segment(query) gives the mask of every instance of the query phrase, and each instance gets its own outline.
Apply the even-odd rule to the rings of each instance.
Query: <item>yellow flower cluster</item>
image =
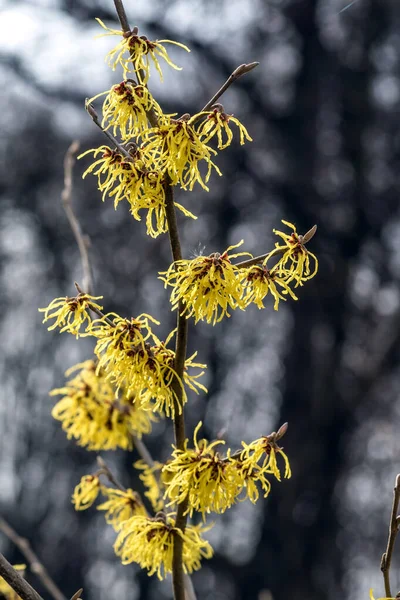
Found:
[[[239,130],[241,144],[251,139],[245,127],[232,115],[227,115],[220,104],[214,105],[210,111],[201,112],[192,116],[184,115],[176,119],[164,113],[147,88],[151,62],[163,78],[159,62],[160,57],[174,68],[179,69],[170,59],[163,43],[170,43],[189,51],[185,45],[170,40],[152,41],[138,34],[137,28],[125,33],[118,30],[108,29],[101,20],[96,20],[107,31],[106,35],[118,35],[123,38],[107,56],[108,62],[114,70],[118,64],[123,68],[123,81],[88,100],[87,106],[101,96],[106,96],[102,108],[102,126],[104,130],[112,129],[114,136],[119,133],[125,146],[117,143],[114,149],[104,145],[84,152],[80,158],[93,152],[95,160],[84,173],[83,177],[90,173],[98,177],[98,186],[104,200],[107,196],[113,198],[115,209],[120,201],[125,200],[129,202],[132,216],[137,220],[141,220],[141,211],[146,211],[146,226],[148,235],[155,237],[167,231],[165,204],[165,187],[171,185],[179,185],[183,189],[191,191],[196,182],[208,191],[207,183],[213,170],[222,175],[212,159],[218,152],[207,144],[216,136],[219,150],[223,150],[232,143],[233,135],[230,124],[234,123]],[[189,218],[197,218],[191,212],[175,201],[176,208]],[[202,165],[206,166],[204,175],[198,167]],[[131,72],[135,78],[128,77]]]
[[[183,404],[187,402],[186,386],[196,393],[200,390],[207,391],[205,387],[196,380],[205,372],[203,371],[195,375],[189,374],[188,369],[195,368],[205,369],[206,365],[194,362],[197,352],[186,359],[183,381],[179,378],[174,368],[175,352],[166,347],[174,333],[169,336],[165,342],[161,342],[150,330],[149,320],[155,321],[148,315],[141,315],[136,319],[127,320],[111,313],[103,318],[93,322],[90,333],[98,339],[95,349],[95,353],[99,360],[99,367],[104,369],[111,382],[119,389],[123,388],[136,403],[145,410],[152,410],[174,417],[176,411],[181,413]],[[180,403],[174,385],[175,380],[182,391],[182,399]]]
[[[214,253],[209,256],[199,256],[191,260],[182,260],[174,262],[167,271],[160,274],[165,286],[169,285],[173,287],[171,298],[172,309],[176,309],[182,300],[185,306],[183,313],[188,317],[194,316],[196,323],[200,320],[204,320],[215,323],[221,321],[224,316],[229,316],[228,308],[234,309],[239,308],[244,309],[243,294],[243,288],[239,276],[239,269],[231,264],[231,259],[248,253],[241,253],[229,254],[229,251],[241,245],[243,241],[238,244],[230,247],[222,254]]]
[[[191,573],[201,567],[200,562],[202,558],[211,558],[213,553],[210,544],[200,536],[208,529],[200,525],[188,525],[184,532],[175,526],[174,518],[159,512],[154,518],[138,515],[133,517],[121,525],[119,534],[116,540],[114,547],[116,554],[121,557],[122,564],[129,564],[135,561],[143,568],[148,570],[148,576],[156,573],[159,579],[163,579],[167,574],[172,572],[173,550],[175,536],[181,537],[183,541],[183,568],[185,573]]]
[[[20,599],[20,598],[11,586],[5,581],[3,577],[0,577],[0,596],[6,600],[16,600]],[[23,578],[26,568],[26,564],[16,564],[12,566]]]
[[[308,239],[298,234],[293,224],[283,221],[283,223],[293,229],[293,233],[289,235],[277,230],[273,231],[285,241],[284,246],[277,243],[275,249],[259,261],[263,264],[254,264],[253,257],[243,265],[235,266],[230,260],[246,253],[229,254],[230,250],[242,244],[231,246],[222,254],[214,253],[208,256],[199,256],[191,260],[180,260],[173,263],[167,271],[160,273],[161,279],[172,288],[171,299],[172,309],[176,309],[182,301],[184,306],[183,313],[188,317],[194,316],[196,323],[202,319],[214,325],[225,316],[229,317],[228,309],[245,308],[253,303],[260,308],[264,308],[263,300],[270,293],[274,299],[274,309],[278,310],[279,300],[286,300],[288,296],[297,301],[297,297],[289,285],[300,286],[316,274],[318,267],[317,257],[304,247]],[[280,254],[283,255],[271,269],[267,267],[268,261]]]
[[[117,555],[121,557],[123,565],[135,562],[149,571],[149,575],[156,573],[161,580],[166,574],[172,572],[172,562],[174,538],[179,535],[183,541],[183,566],[185,573],[190,573],[200,568],[200,562],[202,558],[210,558],[212,554],[212,549],[209,543],[202,538],[202,534],[210,528],[202,525],[188,525],[183,533],[180,529],[175,527],[174,515],[157,512],[154,518],[149,517],[139,494],[130,489],[115,489],[101,485],[99,477],[102,473],[101,469],[97,474],[84,476],[74,490],[72,501],[76,510],[86,510],[96,501],[100,492],[108,499],[96,508],[105,512],[105,519],[118,533],[114,548]],[[142,469],[143,465],[139,463],[138,468]],[[148,467],[146,478],[150,471]]]
[[[278,453],[283,457],[285,465],[284,477],[288,478],[292,475],[286,453],[278,446],[274,435],[263,437],[247,445],[242,441],[243,449],[232,455],[230,449],[224,458],[215,447],[225,444],[220,440],[209,443],[205,440],[197,441],[197,434],[201,426],[201,421],[196,428],[194,435],[194,449],[188,448],[189,439],[185,441],[184,450],[174,449],[171,460],[163,467],[162,477],[166,490],[165,496],[170,500],[169,506],[175,503],[179,504],[186,500],[188,501],[187,512],[191,517],[194,511],[202,512],[203,517],[210,512],[223,513],[239,499],[249,498],[253,503],[259,498],[258,483],[262,487],[265,498],[271,489],[267,475],[273,475],[280,481],[281,476],[276,457]]]
[[[76,366],[66,372],[67,376],[80,368],[79,373],[63,387],[52,391],[50,395],[63,395],[53,410],[53,417],[60,421],[69,438],[75,438],[80,445],[86,446],[91,450],[123,448],[128,449],[132,447],[132,434],[138,437],[151,431],[151,422],[155,420],[153,412],[173,417],[176,411],[181,414],[182,407],[187,401],[186,387],[197,393],[208,390],[197,380],[204,374],[204,370],[194,375],[191,369],[205,369],[206,365],[195,362],[196,352],[185,360],[183,379],[175,371],[175,352],[167,347],[175,333],[174,330],[163,343],[151,330],[150,323],[159,323],[149,315],[143,314],[134,319],[125,319],[114,313],[107,314],[91,322],[88,311],[93,304],[91,295],[81,294],[84,299],[81,303],[67,298],[54,299],[46,309],[39,309],[46,312],[46,319],[55,318],[56,322],[51,327],[62,326],[62,330],[96,338],[95,353],[98,360],[96,367],[91,360]],[[64,315],[71,312],[71,304],[75,307],[75,319],[65,320]],[[78,329],[87,321],[86,329],[83,333]],[[58,311],[50,313],[54,305]]]
[[[144,434],[150,433],[152,428],[152,422],[156,421],[156,417],[152,411],[143,409],[139,404],[135,403],[129,395],[123,394],[117,400],[115,391],[109,380],[105,376],[104,370],[97,368],[95,361],[89,360],[71,368],[66,372],[66,376],[70,376],[73,372],[79,371],[63,388],[55,389],[49,394],[63,396],[53,408],[52,415],[55,419],[62,422],[62,427],[67,434],[68,439],[75,438],[79,446],[86,446],[88,450],[113,450],[117,448],[132,449],[133,445],[133,436],[140,438]]]

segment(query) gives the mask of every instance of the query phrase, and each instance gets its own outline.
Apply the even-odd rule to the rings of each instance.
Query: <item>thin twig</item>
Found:
[[[86,102],[85,106],[86,110],[92,119],[92,120],[100,129],[106,137],[110,140],[112,144],[114,144],[121,154],[130,160],[132,158],[128,151],[124,148],[110,132],[103,128],[99,120],[97,113],[91,103]]]
[[[205,112],[210,110],[211,108],[228,88],[239,78],[245,74],[249,72],[260,64],[257,62],[247,64],[243,64],[237,67],[222,86],[211,99],[203,108],[200,112]]]
[[[133,442],[136,449],[138,453],[144,461],[150,468],[154,468],[156,464],[149,451],[146,446],[142,440],[135,436],[133,436]]]
[[[399,529],[398,516],[398,509],[400,498],[400,474],[398,474],[396,478],[393,496],[393,501],[389,527],[389,532],[387,546],[386,550],[382,557],[381,564],[381,570],[383,575],[385,590],[385,594],[388,598],[392,596],[390,582],[390,567],[396,538]]]
[[[0,552],[0,577],[2,577],[22,600],[43,600],[43,599],[18,572],[12,566]]]
[[[251,266],[260,263],[262,263],[267,257],[271,257],[280,254],[286,250],[286,248],[279,248],[271,252],[240,262],[235,264],[234,266],[239,268],[243,268]]]
[[[101,469],[101,473],[105,475],[113,485],[114,485],[120,490],[124,492],[126,492],[126,488],[120,483],[106,463],[102,457],[98,456],[97,458],[97,462]]]
[[[4,519],[0,518],[0,529],[7,537],[11,541],[16,545],[28,561],[31,572],[35,574],[40,580],[51,596],[56,600],[66,600],[66,598],[51,578],[44,566],[32,549],[27,539],[20,536],[18,534]]]
[[[272,257],[284,252],[288,249],[285,245],[277,248],[270,252],[235,264],[235,267],[243,268],[251,266],[255,264],[261,263],[268,257]],[[303,235],[298,235],[298,240],[301,245],[304,246],[313,238],[317,230],[317,225],[313,225],[313,227]]]
[[[64,186],[61,197],[64,209],[79,249],[83,273],[83,286],[90,295],[93,288],[93,282],[88,252],[89,238],[83,235],[78,219],[76,217],[72,207],[73,169],[75,161],[75,157],[80,145],[78,141],[74,141],[67,150],[64,161]]]

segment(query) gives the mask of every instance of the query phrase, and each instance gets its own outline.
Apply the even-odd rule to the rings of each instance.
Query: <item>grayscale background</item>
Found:
[[[179,218],[185,256],[222,250],[244,238],[246,250],[259,255],[275,243],[272,231],[284,219],[295,222],[300,233],[318,223],[318,233],[309,246],[320,257],[320,274],[299,290],[299,302],[281,303],[279,312],[252,307],[215,326],[190,324],[189,351],[198,350],[200,361],[208,364],[206,382],[210,394],[190,397],[187,414],[188,432],[201,420],[210,439],[222,429],[232,449],[289,422],[284,445],[292,463],[293,479],[274,484],[268,500],[239,504],[216,520],[209,537],[216,554],[193,578],[200,600],[365,600],[372,586],[377,597],[383,595],[380,559],[385,547],[394,480],[400,469],[400,291],[399,155],[400,151],[400,3],[396,0],[358,0],[350,5],[343,0],[126,0],[130,23],[153,39],[171,38],[190,45],[191,55],[173,48],[170,55],[185,69],[180,73],[166,67],[164,85],[153,75],[150,88],[166,112],[197,113],[239,63],[259,61],[260,66],[228,90],[221,102],[246,125],[254,141],[242,147],[236,142],[216,159],[225,176],[212,178],[209,191],[180,192],[177,199],[200,217],[195,221]],[[80,139],[82,151],[105,142],[84,111],[84,99],[119,83],[122,73],[113,73],[103,61],[115,38],[94,38],[100,31],[95,16],[117,29],[112,0],[2,0],[0,18],[0,512],[31,544],[67,597],[83,586],[85,600],[150,600],[171,598],[170,581],[161,583],[132,566],[123,567],[113,553],[114,532],[95,509],[76,514],[69,498],[80,477],[95,468],[95,455],[70,443],[50,414],[54,401],[47,392],[62,385],[64,369],[91,356],[91,341],[47,332],[37,311],[54,297],[74,294],[73,282],[82,280],[78,251],[60,202],[63,179],[63,157],[72,139]],[[175,315],[170,312],[167,293],[156,275],[171,263],[168,238],[146,238],[144,224],[132,220],[124,204],[115,212],[111,200],[101,202],[94,177],[80,178],[90,159],[79,161],[74,172],[74,203],[84,231],[90,236],[96,292],[105,296],[105,308],[130,317],[145,311],[161,320],[160,338],[172,329]],[[103,453],[127,487],[139,486],[132,465],[137,453]],[[172,438],[171,422],[159,423],[147,443],[160,460],[168,455]],[[0,548],[12,562],[22,562],[19,552],[0,534]],[[30,574],[28,579],[48,598],[38,581]],[[399,577],[393,574],[394,591],[400,587]]]

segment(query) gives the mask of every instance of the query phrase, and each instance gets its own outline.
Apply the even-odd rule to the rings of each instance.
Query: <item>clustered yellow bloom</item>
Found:
[[[129,79],[111,87],[111,90],[98,94],[87,101],[88,105],[101,96],[106,95],[103,105],[102,110],[103,115],[102,126],[105,130],[112,128],[114,137],[119,129],[122,140],[128,140],[132,138],[134,131],[136,135],[148,127],[148,122],[147,113],[151,110],[155,110],[157,114],[162,114],[161,108],[151,95],[146,86],[141,84],[138,85],[134,80]]]
[[[67,331],[79,337],[80,329],[84,323],[90,324],[90,315],[88,311],[92,306],[100,311],[103,307],[93,301],[104,298],[102,296],[96,297],[91,296],[88,294],[80,293],[75,297],[56,298],[45,308],[38,308],[39,312],[44,312],[43,324],[50,319],[56,319],[54,323],[47,329],[50,331],[60,326],[60,332]]]
[[[278,310],[279,300],[286,300],[288,296],[297,301],[297,297],[289,285],[293,283],[295,288],[316,275],[318,264],[316,257],[306,249],[305,244],[311,237],[298,235],[293,224],[283,221],[287,225],[293,229],[293,234],[289,235],[274,229],[275,233],[286,241],[286,245],[279,245],[257,264],[238,266],[231,263],[231,259],[247,254],[253,259],[252,255],[248,253],[229,254],[230,250],[242,244],[243,240],[235,246],[230,246],[223,254],[215,253],[205,256],[198,256],[191,260],[180,260],[173,263],[166,272],[161,272],[160,275],[166,286],[172,286],[171,301],[172,309],[177,309],[182,303],[183,307],[182,313],[188,318],[194,316],[196,324],[200,319],[214,324],[229,316],[228,309],[244,309],[252,303],[260,308],[264,308],[263,300],[270,292],[274,299],[274,309]],[[267,268],[267,262],[281,254],[283,255],[273,267]],[[310,268],[310,257],[314,262],[314,270]]]
[[[95,157],[101,153],[102,157],[98,159],[84,172],[83,177],[90,173],[98,177],[98,188],[102,193],[103,202],[107,195],[114,199],[115,209],[121,201],[125,200],[129,203],[132,216],[137,220],[141,220],[140,211],[147,210],[146,219],[147,234],[154,238],[167,231],[165,204],[165,188],[166,182],[165,175],[155,163],[147,147],[131,146],[129,156],[122,155],[118,150],[113,150],[106,146],[102,146],[96,149],[90,149],[79,156],[79,158],[93,152]],[[175,202],[175,207],[188,217],[195,219],[194,215],[179,203]]]
[[[204,374],[204,370],[196,375],[188,373],[189,368],[203,368],[207,366],[193,361],[197,352],[186,359],[183,382],[174,369],[175,352],[166,347],[175,331],[167,338],[166,342],[162,342],[150,331],[149,320],[158,323],[148,315],[141,315],[136,319],[123,319],[117,315],[110,313],[101,319],[94,321],[89,333],[99,339],[94,350],[99,360],[99,367],[105,370],[106,375],[117,389],[123,388],[129,396],[133,398],[135,403],[145,410],[152,410],[174,417],[176,409],[181,414],[183,404],[188,400],[184,384],[196,393],[200,390],[206,391],[205,387],[196,380]],[[175,380],[182,391],[182,399],[180,402],[174,385]]]
[[[189,52],[189,48],[181,43],[170,40],[164,40],[150,41],[144,36],[138,36],[137,27],[131,31],[126,33],[120,30],[108,29],[103,22],[97,18],[97,22],[108,32],[104,35],[117,35],[123,38],[114,49],[109,52],[106,57],[113,71],[119,63],[123,69],[125,77],[128,72],[134,70],[141,84],[146,84],[150,75],[150,58],[158,72],[162,81],[163,79],[161,68],[158,59],[161,58],[166,61],[168,65],[177,70],[181,70],[181,68],[174,64],[169,57],[167,52],[163,45],[166,43],[175,45]]]
[[[156,127],[143,131],[141,136],[146,142],[147,151],[157,157],[157,164],[160,169],[167,172],[173,185],[180,184],[182,188],[192,190],[197,181],[208,192],[207,184],[213,167],[220,176],[222,174],[210,157],[218,153],[201,141],[200,137],[192,123],[194,116],[191,120],[188,115],[176,120],[165,116]],[[200,161],[205,161],[207,168],[205,176],[201,175],[199,168]]]
[[[191,190],[197,182],[208,192],[207,183],[213,170],[222,175],[212,159],[218,152],[207,144],[216,135],[218,142],[218,150],[222,150],[231,144],[233,135],[230,124],[234,123],[239,130],[241,144],[251,139],[245,127],[232,115],[226,114],[221,104],[214,104],[211,111],[204,111],[191,116],[186,114],[176,119],[174,115],[165,115],[148,90],[147,85],[150,74],[150,64],[153,63],[162,79],[162,74],[159,62],[160,57],[174,68],[179,69],[171,60],[163,44],[170,43],[189,51],[185,45],[169,40],[150,41],[144,36],[139,36],[137,28],[127,32],[107,28],[101,20],[96,19],[107,33],[102,35],[117,35],[123,38],[106,56],[113,71],[118,65],[122,66],[124,79],[120,83],[88,100],[87,107],[93,101],[104,95],[102,123],[103,130],[112,129],[114,136],[119,132],[126,147],[117,143],[115,149],[104,146],[84,152],[81,157],[93,152],[95,160],[84,174],[92,173],[98,177],[98,186],[104,200],[107,196],[114,198],[115,207],[124,199],[129,202],[132,216],[137,220],[141,220],[140,212],[147,209],[146,220],[147,234],[155,237],[167,231],[165,204],[165,187],[172,185],[180,185],[182,189]],[[189,218],[196,218],[194,214],[175,201],[175,207]],[[201,165],[205,165],[204,174],[200,170]],[[139,147],[135,140],[140,139],[142,143]],[[127,77],[132,71],[135,79]]]
[[[169,285],[173,287],[171,298],[172,309],[176,309],[181,302],[185,305],[182,314],[186,314],[187,318],[194,315],[196,324],[199,320],[205,320],[214,325],[225,316],[229,317],[228,308],[234,309],[239,308],[244,309],[244,304],[242,299],[243,287],[238,276],[240,271],[231,263],[231,259],[248,253],[241,253],[229,254],[229,251],[241,245],[243,241],[238,244],[231,246],[221,254],[216,252],[208,256],[198,256],[191,260],[180,260],[173,263],[167,271],[160,274],[165,286]]]
[[[157,573],[158,579],[163,579],[167,573],[172,573],[173,548],[175,535],[181,537],[183,541],[183,568],[185,573],[191,573],[201,567],[200,562],[202,558],[211,558],[213,552],[209,543],[201,537],[203,532],[209,529],[199,525],[188,525],[183,533],[176,525],[173,518],[162,513],[158,513],[154,518],[137,515],[126,521],[120,527],[120,532],[116,540],[114,547],[116,554],[121,557],[122,564],[129,564],[136,561],[142,568],[148,569],[148,576]]]
[[[97,510],[106,511],[105,518],[107,523],[111,525],[117,532],[122,523],[136,515],[146,516],[147,512],[140,498],[139,494],[130,489],[123,490],[105,487],[102,487],[102,494],[109,498],[105,502],[97,506]]]
[[[285,464],[284,478],[289,478],[291,474],[289,462],[286,455],[276,442],[274,434],[259,439],[248,445],[242,442],[244,450],[232,454],[229,448],[224,458],[215,448],[225,443],[222,439],[209,443],[205,440],[197,441],[197,434],[201,426],[201,421],[194,431],[194,449],[188,448],[189,439],[182,450],[175,448],[172,454],[172,460],[163,467],[162,477],[166,490],[165,496],[171,501],[168,506],[188,500],[187,513],[191,516],[194,511],[202,512],[203,517],[209,512],[223,513],[239,499],[249,498],[253,503],[259,498],[258,483],[263,490],[265,498],[269,493],[271,485],[267,475],[273,475],[280,481],[281,477],[276,458],[277,453],[283,457]],[[244,493],[244,497],[239,497]]]
[[[7,600],[16,600],[20,599],[20,598],[12,587],[5,581],[3,577],[0,577],[0,596]],[[23,578],[26,568],[26,564],[16,564],[12,566]]]
[[[123,394],[117,400],[115,390],[105,376],[104,370],[98,369],[94,361],[88,360],[69,369],[66,373],[67,377],[79,370],[77,374],[62,388],[52,390],[49,395],[63,395],[62,399],[57,402],[52,411],[52,416],[57,420],[62,422],[62,428],[67,434],[68,439],[74,438],[80,446],[85,446],[90,450],[113,450],[120,448],[127,450],[133,448],[133,435],[140,439],[143,434],[151,433],[152,422],[156,421],[156,417],[152,411],[145,410],[131,399],[129,395]]]

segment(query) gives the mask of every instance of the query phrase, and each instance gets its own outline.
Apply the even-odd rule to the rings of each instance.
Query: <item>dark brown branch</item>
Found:
[[[66,598],[56,585],[39,559],[32,549],[27,539],[20,536],[17,533],[4,519],[0,518],[0,529],[7,537],[11,541],[17,546],[28,562],[30,567],[31,572],[35,574],[40,580],[51,596],[56,600],[66,600]]]
[[[125,10],[122,0],[114,0],[114,3],[118,17],[119,21],[120,21],[121,27],[124,33],[130,33],[130,28]]]
[[[200,112],[209,111],[211,108],[228,88],[238,79],[245,74],[249,72],[260,64],[257,62],[247,64],[243,64],[236,68],[223,85],[203,108]]]
[[[183,308],[181,302],[178,307],[177,326],[175,353],[175,370],[181,381],[175,378],[172,384],[177,399],[175,410],[174,426],[175,442],[178,449],[183,449],[185,438],[185,431],[184,412],[182,404],[182,398],[183,394],[182,383],[186,353],[188,326],[186,317],[182,316]],[[174,262],[182,259],[182,254],[175,211],[173,189],[168,180],[166,186],[166,214],[171,250]],[[173,566],[173,587],[175,600],[185,600],[185,581],[183,567],[183,541],[181,537],[176,535],[174,541]],[[186,525],[187,516],[184,513],[187,506],[187,502],[183,502],[178,507],[175,526],[184,532]]]
[[[64,209],[79,249],[83,273],[83,286],[90,295],[93,288],[93,283],[89,258],[88,251],[88,247],[90,243],[88,237],[83,235],[78,219],[76,217],[72,207],[72,198],[73,180],[72,176],[76,153],[79,149],[79,141],[74,141],[67,150],[64,161],[64,187],[61,196]]]
[[[22,600],[44,600],[30,585],[12,566],[0,552],[0,577],[4,577],[3,578]]]
[[[393,496],[393,501],[389,527],[389,532],[387,546],[386,550],[382,557],[381,564],[381,570],[383,575],[385,590],[385,594],[388,598],[392,596],[390,582],[390,568],[395,542],[399,530],[398,515],[398,509],[400,497],[400,474],[398,474],[396,478]]]

